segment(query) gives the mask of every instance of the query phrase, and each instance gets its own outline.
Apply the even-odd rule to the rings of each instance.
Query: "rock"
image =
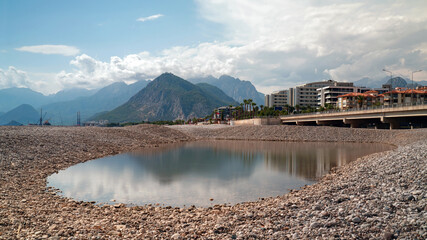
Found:
[[[178,239],[182,239],[180,234],[178,233],[176,233],[172,235],[171,238],[171,239],[176,240]]]
[[[116,230],[122,230],[126,229],[126,225],[115,225]]]
[[[51,224],[53,225],[49,226],[48,230],[51,231],[55,230],[59,227],[55,224]]]
[[[317,228],[321,226],[321,224],[317,222],[314,222],[310,224],[310,228]]]
[[[322,218],[328,218],[330,215],[328,212],[324,211],[323,210],[320,214]]]
[[[385,232],[383,235],[383,239],[386,240],[390,240],[394,239],[394,237],[393,233],[389,232]]]
[[[362,220],[358,217],[354,217],[352,220],[352,222],[356,223],[360,223]]]

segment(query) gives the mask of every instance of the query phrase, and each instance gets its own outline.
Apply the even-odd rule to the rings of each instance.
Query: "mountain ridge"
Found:
[[[40,117],[39,113],[30,105],[28,104],[23,104],[5,113],[1,116],[0,117],[0,125],[6,125],[14,121],[19,123],[22,124],[37,124]]]
[[[253,84],[249,81],[243,80],[238,79],[240,78],[235,78],[228,75],[223,75],[218,78],[216,78],[210,75],[206,77],[192,78],[187,80],[193,83],[207,83],[217,87],[229,96],[235,100],[240,103],[245,99],[251,99],[259,105],[264,105],[264,94],[258,92]]]
[[[362,86],[372,88],[381,88],[383,84],[389,84],[391,80],[394,84],[393,88],[398,87],[403,87],[412,88],[412,80],[411,80],[397,76],[392,78],[394,79],[390,79],[390,77],[383,77],[385,78],[375,80],[368,77],[363,78],[353,82],[355,86]],[[420,86],[427,86],[427,81],[423,80],[421,81],[414,81],[414,83],[415,87]]]
[[[234,104],[235,106],[238,102],[226,95],[223,91],[216,87],[208,84],[202,84],[196,85],[170,73],[164,73],[147,85],[147,86],[132,97],[126,103],[107,113],[94,116],[93,120],[107,119],[111,122],[131,122],[184,119],[195,117],[203,117],[212,113],[213,109],[220,106]]]
[[[88,119],[92,116],[97,113],[114,109],[124,103],[137,92],[143,88],[148,84],[148,80],[141,80],[129,85],[123,82],[116,82],[98,90],[95,94],[85,97],[80,97],[71,101],[57,102],[42,106],[43,110],[47,112],[52,124],[59,125],[71,125],[76,123],[77,112],[80,112],[81,120],[82,122]]]

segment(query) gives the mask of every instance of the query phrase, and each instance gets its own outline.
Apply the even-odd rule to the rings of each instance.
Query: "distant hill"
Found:
[[[371,88],[378,88],[382,87],[383,84],[387,84],[391,83],[393,84],[393,88],[397,87],[401,87],[412,88],[412,81],[408,79],[405,79],[401,77],[395,77],[391,80],[390,77],[383,77],[385,78],[375,80],[367,77],[366,77],[354,82],[355,87],[356,86],[363,86]],[[427,86],[427,81],[414,81],[414,83],[415,87],[420,86]]]
[[[13,120],[8,123],[3,125],[6,126],[20,126],[24,125],[20,123]]]
[[[391,88],[401,87],[405,88],[407,86],[407,82],[403,78],[399,77],[395,77],[393,78],[388,80],[385,84],[391,85],[393,87]]]
[[[357,86],[362,87],[360,86],[371,88],[378,88],[382,87],[382,83],[383,84],[388,80],[384,79],[379,79],[375,80],[368,77],[365,77],[361,79],[352,83],[354,83],[354,86]]]
[[[9,88],[5,89],[0,89],[0,112],[7,112],[23,104],[30,104],[36,107],[40,106],[49,102],[49,98],[46,96],[38,92],[36,92],[28,88]]]
[[[195,78],[189,79],[190,82],[195,83],[207,83],[217,87],[229,96],[235,100],[240,103],[245,99],[251,99],[259,105],[264,105],[264,94],[257,91],[250,81],[246,81],[226,75],[224,75],[217,79],[217,78],[211,76],[200,78]]]
[[[99,89],[87,90],[89,89],[79,88],[72,88],[68,89],[65,89],[60,91],[55,94],[49,95],[49,101],[52,102],[57,102],[68,101],[76,99],[81,97],[85,97],[90,96],[96,93]]]
[[[129,101],[117,108],[107,113],[99,114],[93,118],[94,120],[105,119],[111,122],[131,122],[148,121],[165,120],[186,119],[194,117],[203,117],[212,113],[213,109],[220,106],[237,105],[238,103],[218,88],[206,83],[195,85],[185,80],[170,73],[164,73],[152,81],[147,86],[132,97]]]
[[[76,124],[77,112],[80,112],[81,120],[82,122],[97,113],[111,110],[121,105],[130,99],[135,94],[142,89],[149,83],[145,80],[142,80],[129,85],[123,82],[117,82],[107,86],[99,90],[93,95],[86,97],[82,97],[70,101],[58,102],[42,106],[44,112],[48,112],[47,117],[53,125],[71,125]]]
[[[14,121],[24,124],[35,123],[37,123],[40,117],[39,112],[36,111],[31,105],[27,104],[23,104],[7,112],[0,117],[0,125],[4,125]]]
[[[62,90],[57,93],[46,96],[38,92],[32,90],[28,88],[9,88],[5,89],[0,89],[0,112],[5,112],[17,107],[18,106],[24,104],[31,104],[33,107],[38,108],[43,105],[49,104],[55,102],[67,101],[83,97],[92,95],[98,91],[98,89],[93,90],[89,90],[80,88],[74,88]]]

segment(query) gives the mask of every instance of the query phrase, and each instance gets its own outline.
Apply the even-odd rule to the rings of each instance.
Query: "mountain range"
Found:
[[[43,114],[47,113],[45,119],[54,125],[71,125],[76,124],[77,112],[80,112],[81,120],[83,122],[89,119],[95,119],[94,115],[100,115],[109,111],[127,102],[133,96],[146,86],[151,81],[141,80],[129,85],[122,82],[117,82],[100,89],[90,90],[79,88],[66,89],[54,94],[46,96],[40,93],[27,88],[12,88],[0,90],[0,116],[5,114],[24,104],[29,104],[39,112],[42,107]],[[252,99],[259,104],[263,104],[264,95],[258,92],[250,82],[224,75],[219,78],[210,77],[190,79],[198,88],[203,90],[207,94],[209,98],[224,105],[231,103],[237,105],[236,101],[241,102],[245,99]],[[184,107],[181,114],[175,116],[195,116],[195,114],[188,114],[186,106]],[[213,105],[208,100],[208,108],[211,109]],[[30,120],[21,122],[26,125]],[[223,96],[217,99],[216,96]],[[202,113],[210,114],[207,111]],[[155,119],[151,116],[150,119]]]
[[[23,104],[5,113],[0,116],[0,125],[10,125],[29,124],[33,124],[38,123],[40,116],[40,115],[31,105],[27,104]]]
[[[356,86],[364,86],[370,88],[381,88],[383,84],[392,84],[392,88],[398,87],[411,88],[412,88],[412,82],[411,80],[400,77],[393,77],[391,80],[390,77],[383,77],[385,78],[375,80],[367,77],[366,77],[354,82],[355,87]],[[427,86],[427,81],[414,81],[414,87],[421,86]]]
[[[204,117],[212,113],[215,108],[220,106],[237,105],[238,103],[232,98],[226,95],[223,91],[216,87],[206,83],[202,83],[194,84],[170,73],[164,73],[152,81],[147,86],[132,97],[124,104],[112,111],[95,116],[92,120],[108,120],[111,122],[135,122],[146,121],[167,120],[186,119],[196,117]]]
[[[60,91],[55,94],[50,95],[46,96],[38,92],[32,90],[28,88],[9,88],[5,89],[0,89],[0,112],[6,112],[11,110],[23,104],[31,104],[33,107],[38,108],[43,105],[51,103],[72,100],[81,97],[88,96],[92,95],[98,91],[98,89],[93,90],[89,90],[81,88],[73,88]]]
[[[47,117],[53,125],[71,125],[76,124],[77,112],[80,112],[81,120],[82,122],[86,120],[97,113],[114,109],[124,103],[147,85],[149,81],[141,80],[129,85],[123,82],[117,82],[107,86],[99,90],[94,94],[90,96],[77,98],[73,100],[53,103],[42,106],[43,111],[48,112]]]
[[[226,75],[220,76],[222,77],[216,78],[212,76],[197,78],[192,78],[187,80],[193,83],[207,83],[211,85],[216,86],[229,96],[235,100],[240,103],[245,99],[252,99],[258,105],[264,105],[265,100],[264,99],[264,94],[257,91],[250,81],[246,81]]]

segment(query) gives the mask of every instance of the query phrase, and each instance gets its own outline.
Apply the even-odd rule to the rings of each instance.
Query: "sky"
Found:
[[[118,81],[132,82],[144,79],[152,79],[164,72],[171,72],[185,79],[210,75],[217,77],[225,74],[251,81],[259,91],[266,93],[313,81],[332,79],[339,81],[356,81],[362,78],[381,79],[390,75],[382,69],[392,72],[394,76],[400,76],[411,79],[412,71],[423,70],[414,74],[414,81],[427,79],[427,0],[390,1],[386,0],[347,1],[333,0],[265,0],[168,0],[146,1],[127,0],[117,1],[108,0],[74,1],[40,0],[0,0],[0,89],[12,87],[27,87],[45,94],[51,94],[63,89],[78,87],[90,89],[99,88]]]

